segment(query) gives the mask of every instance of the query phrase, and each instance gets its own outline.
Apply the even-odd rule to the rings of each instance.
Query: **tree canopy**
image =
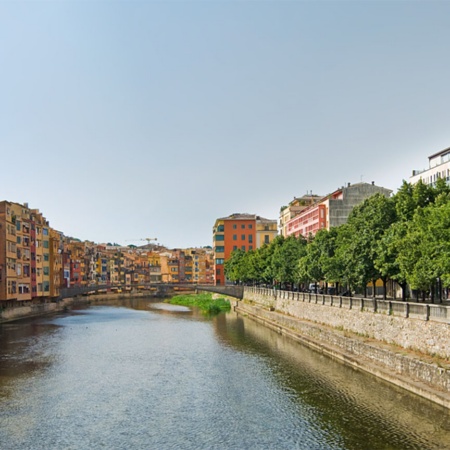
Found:
[[[225,264],[225,272],[228,279],[234,282],[295,285],[305,285],[311,282],[336,283],[355,289],[365,289],[368,284],[381,278],[385,286],[387,280],[394,280],[402,287],[404,296],[408,285],[415,290],[432,293],[437,282],[444,287],[450,287],[450,188],[443,179],[438,179],[435,186],[428,186],[421,181],[414,185],[404,182],[395,195],[389,198],[379,194],[372,196],[353,209],[346,224],[328,230],[322,229],[312,238],[278,236],[270,244],[248,252],[236,249]]]

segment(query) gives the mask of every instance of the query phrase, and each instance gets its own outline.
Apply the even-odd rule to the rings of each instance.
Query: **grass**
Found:
[[[213,295],[210,293],[204,293],[200,294],[178,295],[173,297],[166,302],[173,304],[185,306],[194,306],[198,307],[201,311],[207,314],[213,315],[218,314],[223,311],[229,311],[231,308],[229,301],[223,298],[213,299]]]

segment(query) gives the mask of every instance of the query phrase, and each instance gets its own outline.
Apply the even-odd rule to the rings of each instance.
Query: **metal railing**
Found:
[[[421,320],[428,321],[435,321],[450,324],[450,306],[425,303],[420,303],[372,298],[349,297],[301,292],[295,292],[255,287],[244,287],[244,299],[247,293],[261,296],[270,297],[273,299],[282,299],[293,300],[301,302],[307,302],[322,305],[374,313],[385,314],[394,316]]]

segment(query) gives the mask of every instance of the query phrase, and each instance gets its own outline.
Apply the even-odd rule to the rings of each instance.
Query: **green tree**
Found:
[[[306,254],[306,240],[302,237],[297,238],[294,236],[289,236],[279,245],[274,250],[271,262],[271,268],[274,279],[280,283],[286,283],[292,286],[297,280],[297,269],[300,258]]]
[[[242,281],[243,273],[243,260],[245,256],[245,252],[240,249],[232,251],[229,259],[225,261],[224,266],[224,271],[227,279],[234,282]]]
[[[344,255],[346,264],[352,265],[346,268],[348,272],[352,272],[350,278],[355,281],[357,285],[361,287],[365,290],[368,283],[372,281],[374,286],[373,295],[375,295],[375,281],[380,278],[383,280],[383,293],[386,298],[386,277],[376,268],[375,261],[378,257],[379,247],[379,242],[382,238],[384,234],[396,220],[395,204],[392,199],[376,193],[375,195],[367,199],[361,204],[354,208],[348,219],[348,234]]]
[[[424,298],[429,291],[434,299],[436,281],[441,281],[446,286],[450,286],[450,202],[439,202],[417,210],[412,221],[408,224],[407,231],[401,242],[401,249],[399,255],[399,263],[401,271],[406,274],[406,278],[411,287],[421,291]]]

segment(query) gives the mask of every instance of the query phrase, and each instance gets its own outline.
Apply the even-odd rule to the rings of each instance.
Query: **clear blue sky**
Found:
[[[0,1],[0,198],[39,208],[54,228],[81,239],[127,244],[132,239],[155,237],[168,247],[211,246],[214,219],[236,212],[248,212],[277,220],[280,207],[311,190],[324,195],[348,182],[371,181],[396,191],[412,170],[426,168],[429,155],[450,146],[450,2],[416,1],[206,1]]]

